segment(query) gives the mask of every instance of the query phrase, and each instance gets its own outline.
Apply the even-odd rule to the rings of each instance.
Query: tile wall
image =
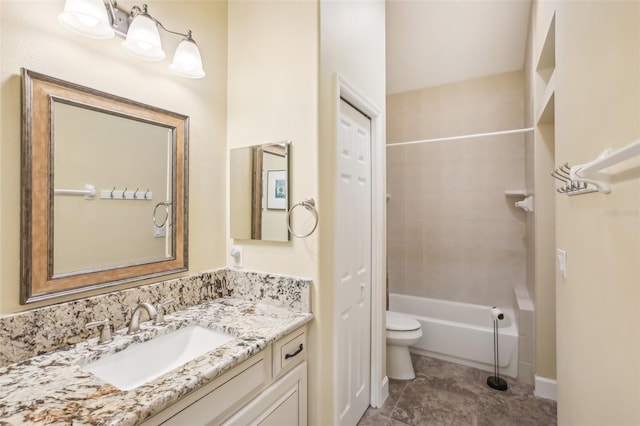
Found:
[[[505,197],[505,190],[524,188],[524,138],[521,134],[412,145],[387,149],[389,287],[392,292],[479,304],[513,308],[513,286],[525,282],[526,230],[526,213],[513,205],[516,199]],[[387,100],[387,143],[444,137],[522,128],[524,101],[523,72],[517,71],[464,82],[390,95]]]

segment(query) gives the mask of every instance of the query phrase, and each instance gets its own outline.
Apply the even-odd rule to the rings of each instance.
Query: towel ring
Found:
[[[318,223],[318,213],[315,207],[315,201],[312,197],[307,197],[302,201],[293,205],[287,213],[287,226],[292,235],[298,238],[305,238],[309,236],[316,230]],[[291,227],[291,214],[296,207],[303,206],[306,210],[311,212],[314,216],[315,222],[312,229],[306,234],[301,235],[294,232]]]
[[[160,228],[164,226],[167,222],[170,215],[169,206],[171,206],[171,202],[167,201],[163,202],[159,202],[155,207],[153,213],[153,222],[156,227]],[[165,206],[165,209],[166,215],[164,219],[161,224],[158,224],[156,218],[157,211],[160,206]]]

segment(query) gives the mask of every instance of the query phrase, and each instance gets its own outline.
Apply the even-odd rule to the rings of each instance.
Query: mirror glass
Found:
[[[172,130],[160,125],[140,121],[55,100],[53,104],[54,172],[52,176],[54,190],[53,205],[53,276],[119,265],[165,259],[172,256],[171,232],[167,232],[167,223],[158,228],[153,221],[154,206],[171,198],[171,160]],[[94,197],[75,195],[74,190],[83,189],[89,184],[97,191]],[[165,207],[155,210],[157,223],[166,216]],[[95,129],[118,129],[118,133],[96,132]]]
[[[22,228],[23,234],[21,303],[27,303],[127,282],[187,270],[187,207],[185,197],[187,182],[188,117],[101,92],[30,71],[22,70],[23,100]]]
[[[278,142],[233,149],[230,152],[230,228],[231,238],[270,241],[289,241],[289,231],[287,225],[287,214],[289,207],[289,190],[290,186],[289,171],[289,158],[290,142]]]

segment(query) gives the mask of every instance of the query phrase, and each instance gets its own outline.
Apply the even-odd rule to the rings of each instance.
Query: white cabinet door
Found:
[[[260,425],[265,426],[307,426],[307,397],[306,393],[307,385],[307,363],[303,362],[288,373],[281,379],[277,381],[237,413],[227,420],[223,425],[232,426]]]
[[[274,409],[258,424],[261,426],[297,426],[299,418],[298,407],[299,409],[299,390],[297,385],[290,393],[286,394],[284,401],[278,401],[272,408]]]

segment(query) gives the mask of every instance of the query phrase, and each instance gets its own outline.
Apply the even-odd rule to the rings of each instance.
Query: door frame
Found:
[[[385,373],[386,336],[385,323],[385,293],[386,260],[385,245],[386,223],[385,217],[386,205],[386,154],[384,134],[384,121],[383,111],[366,97],[340,74],[336,73],[334,77],[334,135],[338,135],[338,128],[340,121],[340,98],[345,100],[370,118],[371,122],[371,195],[372,210],[371,225],[371,262],[372,266],[371,273],[371,359],[370,368],[371,388],[370,405],[375,408],[380,407],[388,395],[388,379]]]

